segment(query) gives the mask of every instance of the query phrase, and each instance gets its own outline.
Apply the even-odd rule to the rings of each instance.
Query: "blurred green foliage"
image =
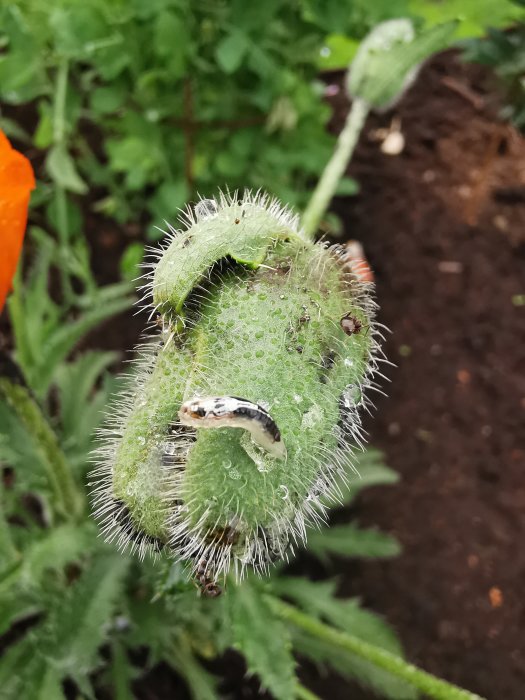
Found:
[[[514,0],[518,20],[515,26],[505,31],[498,28],[492,21],[485,37],[470,40],[465,43],[464,59],[491,67],[500,81],[505,94],[505,105],[502,111],[502,117],[511,121],[520,129],[525,129],[525,2],[521,0]]]
[[[154,0],[91,0],[86,4],[65,0],[17,0],[0,8],[0,103],[15,106],[31,104],[31,111],[22,112],[22,126],[4,118],[0,123],[9,135],[26,139],[47,155],[34,205],[45,209],[49,224],[62,238],[62,265],[71,264],[74,256],[64,254],[82,220],[79,205],[81,196],[88,197],[90,208],[120,222],[140,221],[152,239],[160,237],[163,220],[174,220],[180,207],[198,194],[209,195],[219,187],[265,189],[299,209],[306,203],[308,190],[327,160],[334,144],[326,129],[329,108],[320,100],[323,88],[317,77],[319,69],[347,66],[359,41],[378,21],[405,15],[432,24],[462,17],[457,36],[478,36],[486,25],[500,26],[514,17],[514,6],[503,0],[459,0],[443,3],[432,0],[298,0],[292,3],[276,0],[248,4],[242,0]],[[58,202],[57,188],[65,193],[68,204]]]
[[[146,218],[158,224],[177,215],[179,208],[198,192],[205,196],[219,186],[265,188],[291,204],[304,204],[307,187],[326,162],[334,142],[324,129],[329,111],[320,98],[322,87],[316,80],[318,55],[326,34],[336,26],[344,32],[351,28],[351,2],[328,2],[325,9],[310,0],[293,3],[274,0],[258,4],[237,1],[213,3],[178,0],[73,3],[63,0],[22,2],[4,6],[0,14],[0,41],[5,50],[0,59],[0,101],[11,106],[34,102],[39,120],[30,137],[37,147],[47,151],[46,166],[48,180],[75,195],[89,194],[93,208],[121,222]],[[153,226],[149,230],[152,238],[161,235]],[[51,193],[43,187],[42,200],[48,199]]]

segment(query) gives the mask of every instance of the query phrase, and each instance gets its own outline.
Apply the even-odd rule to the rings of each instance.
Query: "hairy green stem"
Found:
[[[346,169],[355,147],[369,111],[369,106],[364,100],[356,98],[353,102],[344,127],[339,136],[335,150],[330,160],[326,166],[302,217],[303,230],[309,237],[313,238],[336,190],[338,184]]]
[[[435,700],[484,700],[481,696],[462,689],[418,668],[399,657],[385,650],[364,641],[352,635],[333,628],[302,612],[294,606],[273,597],[268,597],[272,608],[279,617],[308,633],[369,662],[406,682]]]
[[[13,383],[9,379],[1,377],[0,382],[0,394],[14,411],[26,429],[33,437],[42,456],[42,461],[46,468],[48,478],[55,500],[56,511],[64,518],[74,520],[82,515],[84,508],[84,497],[74,480],[66,459],[59,445],[57,437],[45,418],[40,408],[24,386]]]

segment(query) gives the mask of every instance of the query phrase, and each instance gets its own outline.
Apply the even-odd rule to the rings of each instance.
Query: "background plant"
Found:
[[[516,18],[516,25],[506,30],[499,29],[491,22],[485,37],[468,40],[465,44],[464,56],[465,60],[470,61],[492,67],[496,75],[499,79],[505,92],[505,105],[502,110],[502,117],[511,121],[519,128],[523,130],[525,126],[525,3],[521,0],[514,0],[516,7],[522,11]]]

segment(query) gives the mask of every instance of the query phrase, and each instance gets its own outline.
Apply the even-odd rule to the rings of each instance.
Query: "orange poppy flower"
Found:
[[[35,188],[35,180],[32,168],[28,159],[20,153],[13,149],[5,135],[0,129],[0,312],[4,305],[7,294],[10,290],[20,254],[27,221],[27,217],[30,194],[31,190]]]

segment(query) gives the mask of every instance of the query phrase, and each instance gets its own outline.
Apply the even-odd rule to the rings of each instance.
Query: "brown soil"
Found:
[[[338,563],[333,572],[343,575],[341,593],[361,595],[367,605],[386,616],[400,634],[410,659],[430,671],[494,700],[522,700],[525,695],[525,555],[522,545],[525,535],[525,444],[523,422],[525,403],[525,306],[525,265],[525,140],[495,118],[484,71],[463,65],[454,53],[437,57],[424,69],[416,85],[393,112],[400,118],[407,145],[401,156],[385,156],[369,137],[375,128],[389,124],[392,114],[370,119],[350,172],[361,183],[360,196],[336,204],[347,234],[362,241],[377,276],[377,295],[381,308],[379,319],[393,331],[387,345],[387,356],[399,366],[390,372],[389,398],[377,400],[377,416],[369,424],[371,442],[385,450],[386,462],[403,476],[398,488],[372,489],[361,496],[356,513],[363,524],[375,524],[397,536],[405,549],[401,557],[389,562]],[[348,698],[343,685],[311,684],[322,697]],[[347,110],[343,99],[336,104],[335,124],[340,124]]]

